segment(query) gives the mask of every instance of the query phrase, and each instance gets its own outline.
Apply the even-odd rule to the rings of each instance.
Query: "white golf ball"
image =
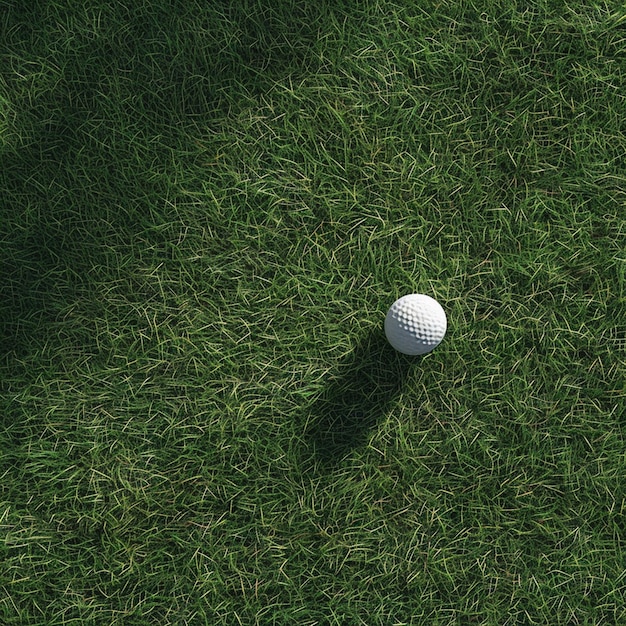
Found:
[[[430,296],[422,294],[408,294],[395,301],[390,308],[386,316],[384,327],[386,336],[390,344],[399,352],[409,355],[419,355],[428,353],[441,343],[447,329],[447,320],[445,312],[439,303]]]

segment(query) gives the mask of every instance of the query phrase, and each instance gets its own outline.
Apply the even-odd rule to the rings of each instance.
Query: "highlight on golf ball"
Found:
[[[432,351],[444,338],[447,328],[447,320],[445,312],[440,304],[430,296],[423,294],[408,294],[395,301],[390,308],[386,316],[384,327],[386,336],[392,347],[403,354],[412,355],[421,355]]]

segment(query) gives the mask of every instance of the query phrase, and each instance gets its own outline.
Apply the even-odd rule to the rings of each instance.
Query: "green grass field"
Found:
[[[283,0],[115,2],[104,0],[3,1],[0,7],[0,622],[4,626],[274,625],[589,626],[626,624],[626,10],[621,1]],[[423,292],[440,300],[448,315],[448,333],[442,345],[426,357],[404,357],[387,346],[382,328],[385,311],[397,296]]]

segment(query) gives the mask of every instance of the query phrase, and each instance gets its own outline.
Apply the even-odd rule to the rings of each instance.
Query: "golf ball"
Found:
[[[408,294],[395,301],[390,308],[386,316],[384,327],[386,336],[390,344],[399,352],[409,355],[418,355],[425,354],[433,350],[442,341],[447,329],[447,320],[445,312],[439,303],[430,296],[422,294]]]

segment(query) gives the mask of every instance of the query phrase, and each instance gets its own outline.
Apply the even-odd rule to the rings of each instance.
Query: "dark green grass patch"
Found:
[[[315,2],[251,0],[239,3],[162,2],[158,3],[0,3],[0,534],[0,621],[9,626],[184,624],[427,625],[618,624],[626,620],[625,531],[626,178],[622,162],[626,147],[626,20],[620,3],[504,2]],[[382,328],[385,311],[396,297],[415,290],[437,297],[449,316],[444,343],[424,358],[405,358],[388,348]]]

